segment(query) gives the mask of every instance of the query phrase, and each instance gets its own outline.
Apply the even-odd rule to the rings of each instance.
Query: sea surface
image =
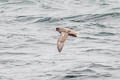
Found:
[[[120,0],[0,0],[0,80],[120,80]],[[61,53],[58,52],[56,45],[58,39],[60,34],[54,29],[57,27],[66,27],[75,30],[79,32],[78,37],[68,37],[66,41],[63,49]]]

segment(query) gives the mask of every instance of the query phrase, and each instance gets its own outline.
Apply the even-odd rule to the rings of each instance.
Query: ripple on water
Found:
[[[47,0],[0,0],[0,39],[0,79],[3,80],[61,80],[116,80],[120,79],[119,73],[120,75],[120,49],[119,51],[120,43],[120,39],[119,35],[120,33],[120,29],[119,25],[120,17],[119,9],[120,9],[118,0],[111,0],[109,1],[101,0]],[[59,37],[55,29],[55,28],[60,26],[70,28],[75,30],[80,33],[77,38],[68,37],[65,44],[64,49],[61,53],[58,53],[56,46],[56,42]]]

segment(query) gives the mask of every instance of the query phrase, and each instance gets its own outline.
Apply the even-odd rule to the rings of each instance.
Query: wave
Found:
[[[108,20],[109,22],[109,19],[113,21],[116,19],[119,19],[120,15],[120,13],[108,13],[106,14],[91,14],[79,15],[64,17],[59,18],[61,17],[56,18],[58,17],[55,18],[50,16],[47,17],[43,16],[44,17],[39,16],[35,16],[31,15],[27,16],[17,16],[15,20],[15,21],[22,22],[38,23],[43,23],[44,22],[49,23],[62,22],[67,21],[79,23],[80,21],[81,23],[88,22],[92,22],[90,23],[95,22],[92,24],[97,25],[104,28],[106,26],[104,25],[103,25],[97,22],[102,21]],[[96,22],[98,23],[95,23]]]

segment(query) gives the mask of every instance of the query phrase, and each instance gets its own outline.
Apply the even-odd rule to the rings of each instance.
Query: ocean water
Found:
[[[0,0],[0,80],[120,80],[120,0]],[[65,45],[61,53],[57,52],[56,44],[60,34],[54,29],[57,27],[65,27],[70,28],[80,33],[76,38],[72,37],[68,37],[65,43]]]

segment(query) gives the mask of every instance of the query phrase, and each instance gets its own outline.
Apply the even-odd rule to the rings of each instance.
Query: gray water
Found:
[[[0,80],[120,80],[120,0],[0,0]],[[77,38],[72,37],[68,37],[65,43],[65,45],[61,53],[57,52],[56,44],[60,34],[54,30],[57,27],[65,27],[70,28],[79,32],[79,34]]]

